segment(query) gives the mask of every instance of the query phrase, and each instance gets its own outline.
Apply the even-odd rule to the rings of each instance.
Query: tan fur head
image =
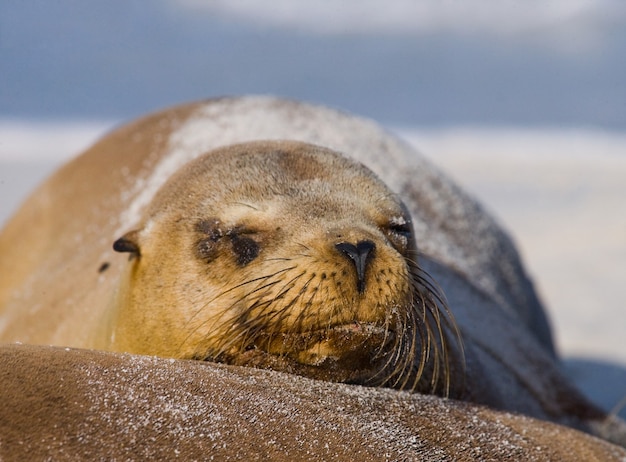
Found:
[[[454,324],[437,289],[418,265],[410,217],[401,201],[365,167],[324,148],[296,142],[252,142],[215,150],[186,165],[163,186],[146,211],[141,226],[116,241],[115,249],[130,253],[128,278],[120,291],[111,335],[112,349],[181,358],[204,359],[283,370],[322,379],[449,393],[451,375],[462,371],[462,354]]]

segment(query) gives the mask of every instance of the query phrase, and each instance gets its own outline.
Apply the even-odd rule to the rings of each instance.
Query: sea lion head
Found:
[[[326,380],[448,393],[453,372],[457,370],[460,347],[453,322],[442,295],[420,267],[410,216],[400,199],[366,167],[328,149],[304,143],[283,141],[246,143],[217,149],[187,164],[172,176],[153,198],[138,228],[126,234],[113,244],[117,251],[130,253],[129,268],[119,292],[111,336],[113,349],[173,357],[217,361],[231,364],[265,367]]]

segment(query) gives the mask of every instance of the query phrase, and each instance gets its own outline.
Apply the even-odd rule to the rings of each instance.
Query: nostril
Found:
[[[336,244],[335,248],[352,261],[355,266],[357,275],[357,288],[360,294],[365,290],[365,280],[366,270],[375,246],[373,242],[365,240],[363,241],[359,241],[356,245],[344,242]]]
[[[356,259],[368,256],[375,247],[375,245],[373,242],[365,240],[366,241],[359,241],[356,245],[349,243],[344,242],[336,244],[337,249],[351,258]]]

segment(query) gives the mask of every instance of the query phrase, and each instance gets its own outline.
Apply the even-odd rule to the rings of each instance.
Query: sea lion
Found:
[[[626,457],[624,449],[578,431],[546,422],[457,401],[381,388],[352,386],[309,379],[268,370],[96,351],[25,345],[2,345],[0,349],[0,459],[7,461],[38,460],[152,460],[401,461],[494,461],[511,460],[564,462],[623,461]]]
[[[205,359],[243,365],[260,365],[327,380],[377,385],[396,384],[401,388],[429,390],[463,383],[461,378],[452,381],[453,370],[462,371],[462,356],[451,321],[438,292],[418,265],[410,218],[401,200],[363,166],[325,148],[299,142],[268,141],[239,144],[213,150],[181,167],[155,195],[137,227],[113,243],[116,251],[130,253],[131,263],[113,305],[106,349],[171,357]],[[417,341],[430,348],[419,348]]]
[[[0,235],[0,306],[4,306],[2,339],[209,360],[276,369],[320,379],[428,392],[551,420],[624,442],[621,424],[587,401],[562,374],[553,349],[548,321],[510,239],[479,206],[407,146],[372,123],[328,109],[269,98],[233,98],[188,105],[152,115],[114,131],[60,171],[35,192]]]

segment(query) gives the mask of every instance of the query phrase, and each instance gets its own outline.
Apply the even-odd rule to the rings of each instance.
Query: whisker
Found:
[[[244,294],[237,300],[236,300],[222,310],[221,314],[217,314],[201,323],[193,329],[189,329],[188,333],[179,346],[177,351],[182,351],[183,347],[196,332],[211,322],[216,322],[216,318],[221,318],[225,314],[233,309],[234,306],[242,300],[250,297],[250,296],[263,290],[267,290],[280,282],[279,280],[272,281],[271,278],[274,278],[281,274],[295,267],[291,267],[282,269],[271,274],[251,279],[246,281],[226,291],[220,293],[211,300],[207,302],[197,309],[195,313],[186,321],[185,326],[188,326],[199,313],[202,312],[216,300],[230,292],[236,288],[240,288],[253,283],[265,280],[270,281]],[[226,325],[232,326],[234,323],[232,317],[221,320],[223,321],[219,324],[216,324],[212,330],[216,331]]]
[[[241,328],[247,321],[249,319],[253,322],[258,323],[265,328],[273,326],[275,331],[278,331],[282,322],[288,315],[289,304],[279,309],[272,310],[271,312],[266,314],[262,312],[258,314],[253,318],[248,317],[251,310],[261,305],[268,306],[275,306],[277,301],[284,298],[284,297],[291,289],[297,280],[305,274],[304,272],[295,276],[290,280],[284,283],[278,291],[276,295],[270,299],[262,302],[258,300],[251,306],[246,308],[242,313],[242,317],[246,320],[234,323],[233,323],[232,327]],[[276,319],[277,316],[282,316],[282,319]],[[268,340],[271,344],[271,335]],[[258,333],[254,336],[257,337]]]
[[[240,299],[233,302],[222,310],[221,313],[215,315],[205,320],[193,329],[187,329],[190,330],[177,349],[181,352],[184,346],[193,335],[208,324],[212,322],[215,324],[212,331],[217,331],[225,325],[231,326],[233,325],[233,321],[232,317],[230,318],[223,319],[220,324],[216,324],[218,318],[223,318],[225,314],[232,310],[240,300],[247,298],[252,294],[262,289],[260,288],[243,295]],[[196,316],[198,312],[205,310],[210,305],[207,303],[200,308],[185,324],[187,326],[192,322],[192,318]],[[262,287],[266,289],[278,283],[277,281],[267,283]]]
[[[306,273],[302,272],[283,284],[272,298],[261,302],[257,300],[254,304],[245,310],[246,315],[254,309],[258,309],[258,306],[273,307],[272,311],[262,311],[254,316],[253,321],[260,326],[256,331],[246,330],[245,343],[242,343],[242,349],[249,343],[251,339],[259,338],[259,336],[265,337],[268,345],[270,345],[275,335],[280,332],[280,327],[290,314],[288,309],[298,300],[293,300],[281,307],[277,307],[277,302],[285,297],[293,287],[296,281],[302,277]],[[238,327],[245,327],[245,323],[239,323]],[[272,328],[271,332],[268,328]]]
[[[228,289],[220,292],[214,297],[206,302],[196,310],[192,316],[187,320],[185,326],[189,325],[190,322],[194,320],[195,317],[218,299],[246,285],[266,279],[274,277],[280,274],[291,270],[295,268],[295,266],[284,268],[271,274],[254,278],[243,282],[234,286],[229,287]]]
[[[374,383],[384,373],[387,377],[381,381],[384,386],[414,391],[418,390],[450,396],[453,382],[453,374],[460,371],[455,365],[457,361],[464,366],[465,362],[460,332],[441,289],[428,273],[422,270],[415,259],[406,258],[411,288],[411,297],[408,307],[396,314],[397,337],[389,355],[382,366],[367,382]],[[375,357],[382,357],[383,344],[376,353]],[[391,323],[386,321],[385,326],[386,332],[390,329]]]

